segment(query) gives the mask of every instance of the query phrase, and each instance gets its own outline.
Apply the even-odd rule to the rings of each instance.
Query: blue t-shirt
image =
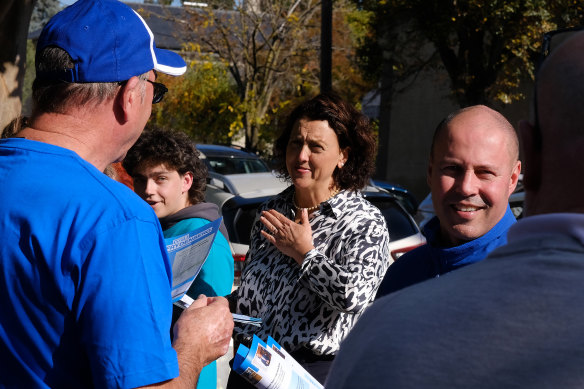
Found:
[[[159,224],[152,209],[124,185],[112,180],[72,151],[48,144],[22,139],[0,140],[0,203],[2,207],[0,214],[0,308],[2,313],[0,317],[0,387],[46,387],[136,387],[168,380],[178,375],[178,364],[175,351],[171,347],[169,333],[172,307],[170,302],[171,271]]]
[[[201,294],[208,296],[224,296],[229,294],[233,283],[234,273],[234,269],[233,258],[229,244],[221,232],[218,232],[212,245],[208,256],[203,266],[187,293],[190,296],[195,299]],[[208,224],[211,221],[200,218],[188,218],[180,221],[171,227],[164,231],[164,237],[169,238],[181,235]],[[199,376],[197,387],[199,389],[209,389],[217,387],[217,368],[215,360],[203,368]]]
[[[376,299],[411,285],[442,275],[459,268],[483,260],[493,250],[507,243],[507,230],[517,221],[508,205],[506,212],[499,222],[483,236],[454,247],[447,247],[441,246],[438,238],[440,229],[440,223],[437,217],[431,219],[424,228],[424,233],[427,239],[427,244],[419,247],[405,254],[389,267],[376,295]]]

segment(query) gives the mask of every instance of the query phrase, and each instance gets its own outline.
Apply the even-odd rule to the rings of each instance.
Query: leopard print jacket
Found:
[[[388,244],[390,240],[385,220],[380,211],[357,192],[345,190],[321,205],[320,209],[312,213],[310,221],[315,249],[307,253],[301,266],[282,253],[259,233],[264,226],[259,220],[259,212],[273,208],[294,221],[295,211],[292,205],[294,190],[292,186],[261,206],[252,229],[250,249],[247,254],[240,287],[230,297],[238,313],[262,318],[263,326],[259,329],[253,326],[237,324],[233,334],[236,341],[246,343],[254,333],[264,341],[269,334],[290,353],[305,348],[318,355],[334,355],[338,351],[341,341],[347,336],[359,317],[373,301],[377,290],[390,263]]]

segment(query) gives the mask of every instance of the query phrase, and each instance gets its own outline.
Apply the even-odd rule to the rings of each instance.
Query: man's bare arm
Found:
[[[173,347],[177,354],[179,366],[179,376],[171,380],[146,386],[150,388],[192,388],[196,387],[199,375],[203,367],[227,353],[233,329],[233,319],[226,299],[222,297],[206,297],[201,295],[194,303],[181,314],[174,327],[174,336]]]

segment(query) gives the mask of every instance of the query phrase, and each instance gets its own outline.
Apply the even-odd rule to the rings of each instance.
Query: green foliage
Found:
[[[316,0],[271,0],[273,1],[237,2],[234,12],[215,12],[211,9],[192,12],[192,19],[189,24],[197,36],[201,36],[201,51],[215,54],[218,59],[227,64],[240,100],[232,106],[235,117],[230,126],[233,136],[240,131],[244,133],[246,148],[253,150],[268,149],[269,135],[275,133],[275,118],[281,109],[297,92],[297,76],[303,73],[309,58],[314,58],[315,48],[307,43],[309,35],[313,30],[309,25],[318,8]],[[311,71],[304,74],[310,76]]]
[[[354,44],[360,46],[366,43],[367,40],[370,36],[369,26],[374,19],[375,15],[374,11],[370,11],[353,7],[349,4],[346,5],[345,17],[346,23],[350,31],[352,40]]]
[[[59,0],[37,0],[35,5],[33,9],[29,26],[29,32],[31,32],[42,29],[49,19],[57,13],[62,9],[62,7]]]
[[[357,61],[356,48],[364,44],[368,37],[368,26],[371,20],[374,16],[373,12],[357,9],[351,2],[343,0],[336,0],[333,12],[333,65],[332,67],[333,89],[349,102],[360,109],[361,100],[365,94],[376,86],[376,81],[370,78],[366,78],[361,70]]]
[[[186,74],[181,77],[170,77],[161,75],[159,79],[170,89],[161,103],[154,105],[150,124],[159,127],[182,131],[188,134],[196,141],[202,143],[229,143],[233,133],[230,127],[236,121],[239,114],[235,108],[238,100],[234,85],[224,65],[219,62],[202,59],[191,62]]]
[[[473,104],[499,102],[507,103],[524,98],[518,88],[521,81],[533,78],[534,62],[538,55],[542,34],[555,28],[581,24],[584,0],[385,0],[377,1],[367,0],[359,3],[363,9],[375,13],[375,17],[370,24],[369,39],[364,40],[359,50],[360,64],[370,77],[377,78],[383,61],[391,61],[395,80],[406,80],[426,67],[444,68],[450,77],[452,97],[462,106]]]
[[[227,64],[240,100],[232,106],[235,118],[229,127],[233,135],[244,133],[246,147],[264,154],[269,153],[282,121],[292,107],[302,100],[319,92],[320,55],[320,2],[313,0],[258,0],[251,2],[237,2],[233,12],[216,12],[211,9],[190,11],[191,17],[188,25],[201,40],[200,46],[193,43],[189,49],[196,54],[202,52],[213,53],[217,59]],[[333,89],[356,105],[373,84],[369,80],[365,81],[354,60],[356,43],[367,39],[368,23],[373,13],[358,10],[347,0],[338,0],[334,2],[333,29]]]

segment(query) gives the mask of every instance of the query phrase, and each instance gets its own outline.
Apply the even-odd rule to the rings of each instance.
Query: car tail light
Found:
[[[236,285],[240,285],[241,271],[243,267],[243,263],[245,260],[245,255],[241,254],[233,254],[234,264],[234,284]]]
[[[391,255],[394,261],[395,261],[405,253],[414,249],[427,243],[420,243],[422,244],[418,244],[406,247],[401,248],[391,251]]]

